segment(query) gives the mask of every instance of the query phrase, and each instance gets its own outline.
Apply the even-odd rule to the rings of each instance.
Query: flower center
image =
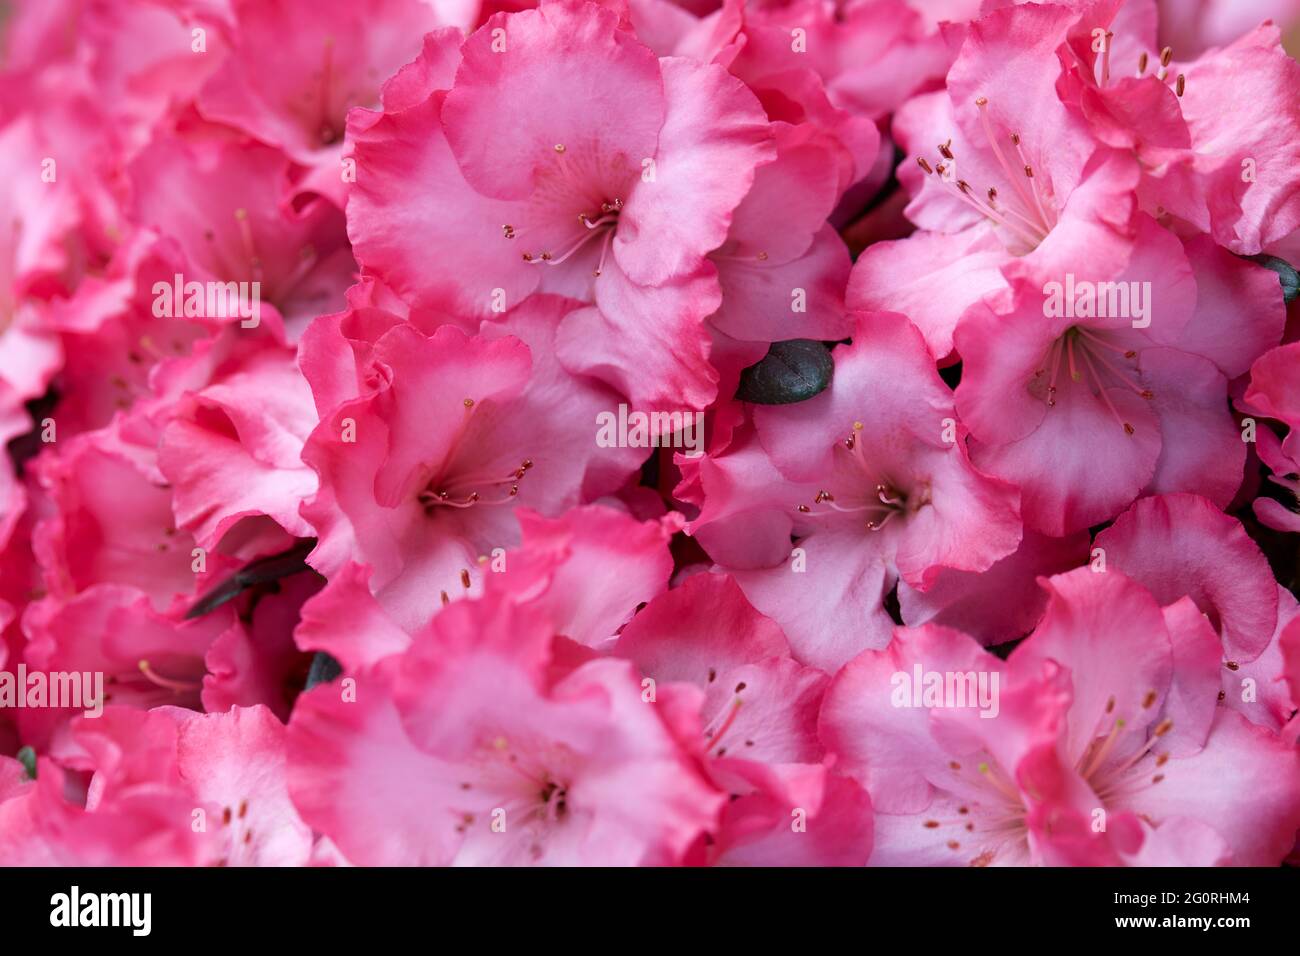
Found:
[[[465,438],[473,429],[477,411],[484,406],[469,397],[463,399],[463,420],[442,465],[416,497],[427,515],[434,515],[439,508],[465,509],[480,505],[486,506],[511,503],[519,492],[519,483],[534,466],[532,458],[524,458],[516,468],[504,473],[496,466],[466,469],[461,449],[474,446],[474,442]]]
[[[1108,803],[1119,797],[1127,797],[1138,791],[1157,784],[1165,778],[1163,773],[1156,772],[1147,784],[1128,773],[1141,761],[1151,753],[1158,743],[1173,727],[1173,720],[1167,717],[1158,722],[1152,730],[1149,738],[1126,759],[1117,763],[1107,761],[1118,743],[1123,737],[1130,723],[1123,718],[1113,717],[1116,701],[1112,695],[1099,721],[1094,737],[1077,762],[1076,769],[1103,802]],[[1147,709],[1153,706],[1158,697],[1156,691],[1151,690],[1143,697],[1142,708]],[[1154,768],[1158,770],[1169,760],[1168,753],[1154,755]],[[1107,719],[1111,723],[1109,731],[1102,735]]]
[[[494,475],[487,472],[464,474],[451,474],[431,481],[417,497],[427,514],[432,516],[438,508],[466,509],[478,505],[486,506],[510,503],[519,493],[519,483],[533,466],[532,459],[524,459],[517,468],[505,475]]]
[[[1044,357],[1043,365],[1035,371],[1030,390],[1039,391],[1049,407],[1054,407],[1057,401],[1059,376],[1064,366],[1072,381],[1082,383],[1098,396],[1127,435],[1134,435],[1135,427],[1120,414],[1107,392],[1107,388],[1117,384],[1129,389],[1143,399],[1154,399],[1154,393],[1139,383],[1137,368],[1120,365],[1120,361],[1133,362],[1139,354],[1107,340],[1104,334],[1075,325],[1053,342]],[[1046,375],[1046,388],[1041,387]]]
[[[1019,132],[1011,132],[999,137],[988,114],[988,98],[981,96],[976,101],[984,136],[1015,197],[1001,196],[996,186],[986,188],[987,201],[981,200],[967,180],[956,178],[956,157],[949,140],[937,147],[941,160],[933,165],[923,157],[917,157],[918,164],[927,175],[932,174],[957,197],[990,221],[1014,234],[1019,243],[1027,243],[1029,248],[1021,250],[1022,254],[1036,248],[1056,224],[1057,216],[1051,193],[1046,184],[1040,185],[1033,166],[1026,155]],[[1002,145],[1002,138],[1014,149],[1018,163],[1012,163]]]
[[[866,529],[874,532],[882,529],[892,520],[900,521],[931,502],[929,482],[924,481],[910,491],[904,490],[902,483],[884,476],[868,458],[861,435],[864,427],[862,422],[854,422],[852,431],[847,438],[835,445],[834,453],[837,457],[835,473],[850,486],[839,498],[829,490],[819,490],[810,505],[799,505],[796,510],[805,515],[855,514],[864,516]]]
[[[611,241],[615,234],[623,202],[619,197],[601,202],[597,210],[578,212],[577,218],[580,228],[557,244],[557,251],[521,252],[523,261],[531,264],[560,265],[591,244],[594,239],[600,236],[600,253],[598,263],[592,274],[596,278],[602,274]],[[503,235],[507,240],[513,240],[524,234],[508,223],[502,225]]]

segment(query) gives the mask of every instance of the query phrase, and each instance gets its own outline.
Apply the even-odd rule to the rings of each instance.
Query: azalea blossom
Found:
[[[1282,0],[152,0],[8,0],[0,15],[0,866],[385,867],[1295,866],[1300,860],[1300,98],[1295,3]],[[718,895],[691,897],[700,916],[717,916]]]

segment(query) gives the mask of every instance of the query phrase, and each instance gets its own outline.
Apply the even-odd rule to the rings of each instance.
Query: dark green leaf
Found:
[[[736,397],[740,400],[757,404],[773,405],[788,404],[804,401],[817,395],[829,385],[834,367],[830,352],[820,341],[800,339],[773,343],[768,353],[761,361],[742,372]]]
[[[342,674],[342,665],[330,655],[324,652],[317,652],[314,657],[310,666],[306,680],[305,690],[309,690],[318,684],[329,683]]]
[[[37,764],[35,750],[30,746],[24,746],[17,751],[16,758],[23,766],[29,779],[36,779],[37,773]]]
[[[1287,262],[1277,257],[1262,253],[1246,258],[1278,274],[1285,302],[1290,304],[1300,293],[1300,273]]]
[[[202,597],[185,615],[186,619],[193,619],[210,613],[252,587],[273,582],[288,576],[309,570],[304,559],[316,545],[316,538],[302,539],[287,551],[255,560],[219,584]]]

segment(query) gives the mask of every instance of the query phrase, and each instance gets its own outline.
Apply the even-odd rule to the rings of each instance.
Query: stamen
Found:
[[[1080,355],[1094,378],[1098,395],[1116,420],[1120,422],[1126,434],[1132,436],[1135,432],[1134,425],[1124,420],[1115,407],[1106,390],[1087,350],[1080,348]]]
[[[544,262],[551,265],[559,265],[573,256],[594,236],[607,227],[605,239],[606,245],[618,221],[618,212],[622,206],[622,201],[616,198],[613,205],[602,203],[602,212],[607,213],[593,220],[584,213],[579,214],[578,219],[585,226],[587,231],[579,235],[562,253],[555,255],[549,252],[542,252],[537,258],[524,253],[524,262]],[[601,259],[603,268],[604,251],[603,249]]]
[[[982,96],[976,99],[976,104],[979,110],[981,122],[986,138],[995,156],[1005,175],[1025,205],[1026,210],[1032,209],[1033,205],[1027,192],[1021,183],[1019,176],[1012,172],[1010,165],[998,142],[998,138],[993,130],[987,110],[988,99]],[[1018,143],[1018,136],[1013,135],[1013,142]],[[1047,226],[1047,222],[1043,221],[1043,226]]]
[[[144,677],[156,686],[174,691],[178,693],[188,693],[201,688],[201,682],[194,682],[180,681],[163,677],[155,672],[147,660],[142,659],[138,663],[138,668]]]
[[[457,486],[485,486],[490,488],[509,485],[501,498],[485,498],[476,490],[471,490],[463,498],[455,498],[447,487],[435,491],[433,484],[420,493],[417,499],[424,507],[426,514],[432,514],[435,508],[442,507],[465,509],[478,505],[488,506],[508,503],[519,494],[519,482],[533,466],[532,459],[526,459],[519,467],[505,476],[491,476],[481,473],[453,476],[452,483]]]
[[[243,246],[254,281],[260,281],[262,277],[262,263],[257,254],[249,220],[247,210],[241,207],[235,210],[234,214],[240,234]]]
[[[1150,400],[1154,398],[1154,393],[1149,389],[1143,387],[1131,380],[1125,372],[1102,355],[1097,354],[1092,357],[1119,379],[1121,383],[1130,389],[1140,397]]]
[[[714,732],[705,734],[709,737],[709,744],[706,750],[711,750],[719,744],[726,732],[730,729],[736,718],[743,702],[740,697],[736,697],[733,702],[730,711],[719,728]]]
[[[1156,744],[1160,738],[1172,728],[1173,722],[1171,718],[1164,718],[1153,730],[1152,735],[1139,750],[1116,769],[1115,773],[1122,773],[1128,770],[1150,751]],[[1162,766],[1169,756],[1165,755],[1156,761],[1157,766]]]
[[[1126,349],[1102,338],[1088,329],[1081,326],[1076,326],[1074,330],[1091,341],[1106,348],[1110,349],[1121,354],[1127,359],[1134,359],[1137,355],[1137,351],[1130,349]]]
[[[1018,791],[1001,778],[1000,774],[995,773],[987,762],[981,762],[977,767],[980,774],[1000,792],[1018,805],[1021,803],[1021,797]]]
[[[1144,75],[1148,65],[1148,55],[1145,51],[1140,54],[1138,62],[1138,71],[1137,76],[1140,77]]]
[[[1110,732],[1092,758],[1088,766],[1081,774],[1084,779],[1089,779],[1092,775],[1101,765],[1112,749],[1116,741],[1126,725],[1126,721],[1122,718],[1117,718],[1113,724]]]
[[[1057,387],[1056,383],[1062,355],[1064,351],[1064,343],[1062,339],[1058,339],[1052,346],[1051,365],[1047,395],[1047,403],[1050,408],[1056,404]]]
[[[614,234],[613,230],[607,231],[603,241],[600,255],[597,267],[593,272],[593,277],[600,277],[604,269],[607,254]]]
[[[1013,134],[1013,140],[1019,157],[1024,167],[1025,176],[1030,182],[1031,189],[1038,212],[1042,219],[1043,226],[1050,231],[1052,224],[1052,220],[1048,215],[1042,200],[1032,166],[1026,157],[1021,144],[1019,134]]]
[[[1045,235],[1036,235],[1028,231],[1001,215],[1001,211],[983,205],[972,197],[969,193],[970,186],[963,181],[955,184],[943,179],[943,173],[946,168],[942,164],[937,167],[941,184],[953,190],[958,198],[985,217],[1000,225],[1019,233],[1032,247],[1036,247]]]

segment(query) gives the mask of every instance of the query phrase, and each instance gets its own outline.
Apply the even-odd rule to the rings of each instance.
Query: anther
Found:
[[[923,169],[926,174],[932,174],[934,171],[928,162],[924,157],[917,157],[917,164]]]
[[[1183,96],[1185,89],[1186,82],[1184,74],[1179,74],[1176,81],[1175,88],[1176,95],[1179,97]]]

